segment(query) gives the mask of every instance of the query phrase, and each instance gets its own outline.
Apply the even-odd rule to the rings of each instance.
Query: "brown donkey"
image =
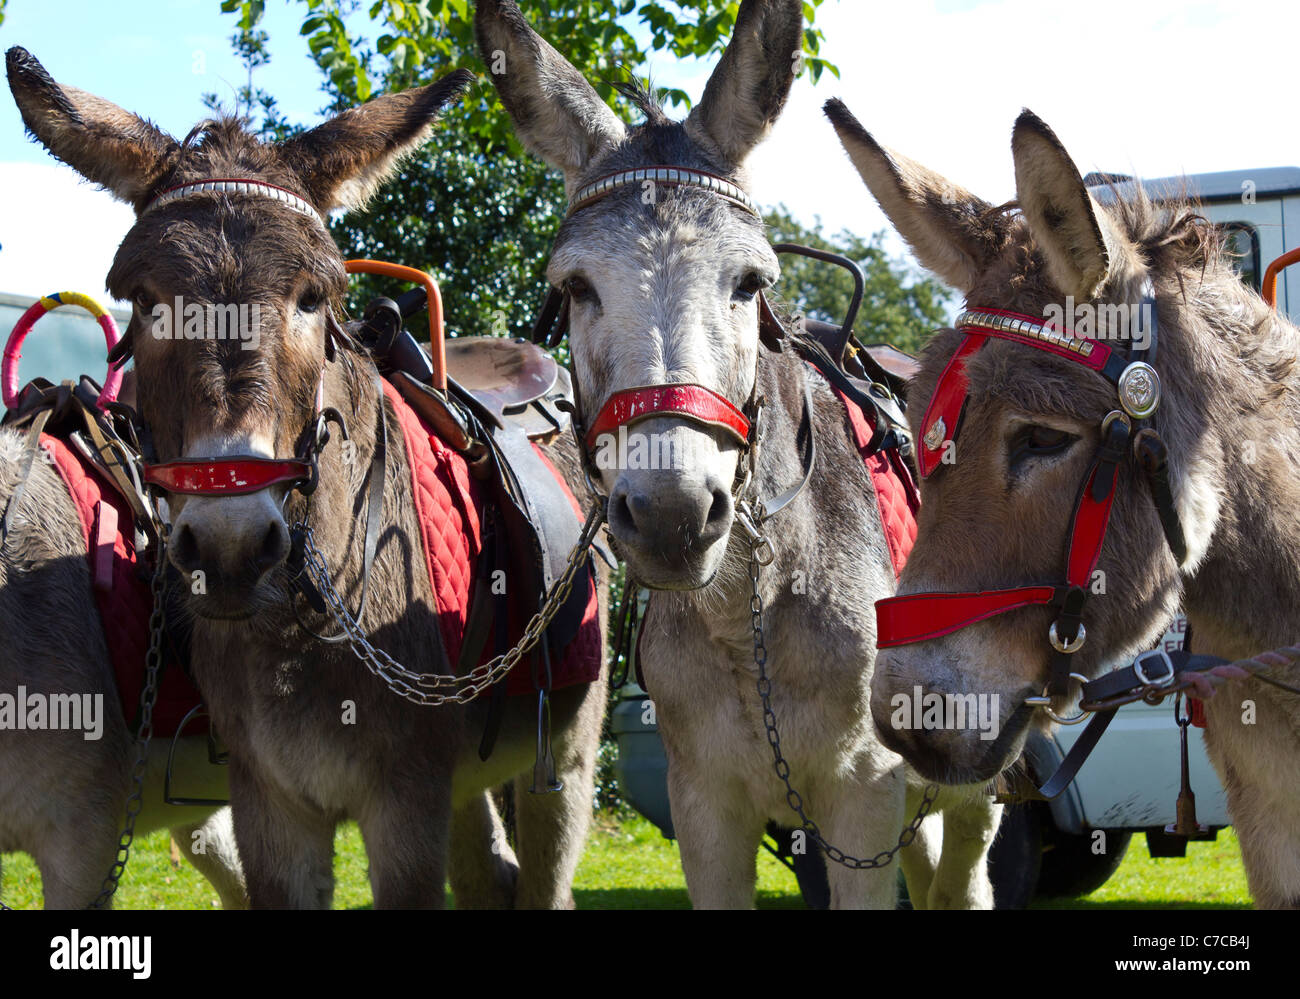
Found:
[[[107,101],[54,82],[28,53],[16,48],[7,55],[10,83],[28,129],[59,158],[137,209],[137,221],[120,248],[109,276],[109,289],[137,309],[126,334],[135,350],[141,413],[161,462],[185,459],[258,461],[296,453],[300,436],[319,414],[336,412],[351,434],[346,449],[337,430],[318,455],[318,483],[309,503],[284,480],[242,495],[169,495],[172,528],[168,556],[191,584],[185,608],[193,615],[193,672],[231,756],[229,779],[236,837],[254,907],[328,907],[331,900],[333,838],[338,821],[356,819],[366,842],[376,907],[441,906],[448,867],[459,905],[571,906],[571,882],[590,816],[605,680],[559,691],[551,699],[561,793],[518,796],[519,860],[505,843],[487,790],[524,771],[533,760],[538,709],[531,698],[506,699],[495,752],[483,763],[476,752],[489,704],[425,707],[397,697],[385,682],[367,672],[347,644],[325,644],[298,625],[299,613],[316,632],[335,630],[294,596],[288,567],[291,522],[305,522],[343,600],[354,608],[366,588],[361,624],[379,649],[427,673],[452,673],[424,557],[407,455],[391,401],[376,395],[376,370],[334,321],[345,287],[344,263],[322,220],[327,212],[361,206],[404,154],[425,140],[436,116],[472,79],[461,71],[429,86],[377,98],[280,145],[262,144],[232,120],[204,123],[181,143]],[[179,300],[211,306],[233,303],[259,307],[253,338],[161,339],[150,326],[154,305]],[[374,562],[363,585],[369,492],[382,466]],[[550,456],[572,482],[576,465],[559,447]],[[198,190],[186,184],[238,180]]]
[[[1027,110],[1016,123],[1012,142],[1018,194],[1016,206],[993,207],[876,143],[841,103],[831,101],[826,110],[867,186],[925,266],[965,293],[968,311],[959,331],[941,331],[927,345],[913,390],[912,426],[933,464],[923,488],[918,542],[900,581],[900,594],[977,594],[982,614],[1008,589],[1059,586],[1073,522],[1095,515],[1108,468],[1115,478],[1108,524],[1096,563],[1071,565],[1088,592],[1081,611],[1066,608],[1083,627],[1053,636],[1071,671],[1089,677],[1150,647],[1182,602],[1193,628],[1196,651],[1235,660],[1292,643],[1300,633],[1300,368],[1300,332],[1237,279],[1217,232],[1186,204],[1156,205],[1143,193],[1101,208],[1052,130]],[[933,636],[881,650],[872,697],[881,736],[931,778],[960,782],[989,778],[1016,762],[1031,724],[1046,721],[1025,699],[1041,695],[1049,681],[1051,611],[1032,599],[958,622],[927,595],[908,626]],[[1206,703],[1206,746],[1226,790],[1253,896],[1262,907],[1300,907],[1300,696],[1264,682],[1264,676],[1295,686],[1300,670],[1278,656],[1260,677],[1214,678],[1220,693]],[[916,686],[947,695],[974,694],[999,698],[1000,734],[987,742],[956,730],[902,731],[891,725],[891,700]],[[1142,449],[1151,444],[1138,430],[1151,429],[1167,444],[1170,496],[1151,490],[1124,432],[1130,419]],[[999,317],[1012,323],[957,360],[962,395],[940,397],[926,417],[926,401],[955,382],[946,371],[970,330],[987,330]],[[1155,499],[1181,526],[1184,543],[1168,542]],[[1066,315],[1076,316],[1074,334],[1058,335]]]

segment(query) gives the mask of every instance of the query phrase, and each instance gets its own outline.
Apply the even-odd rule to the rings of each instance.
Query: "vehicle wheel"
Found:
[[[988,869],[993,888],[996,909],[1024,909],[1034,896],[1039,880],[1042,860],[1043,824],[1040,813],[1031,803],[1005,806],[997,836],[989,852]]]
[[[1122,861],[1131,839],[1131,832],[1106,831],[1106,852],[1099,854],[1093,852],[1093,834],[1073,834],[1060,831],[1049,820],[1043,824],[1043,853],[1037,894],[1043,897],[1077,897],[1089,894],[1104,884],[1116,870]]]

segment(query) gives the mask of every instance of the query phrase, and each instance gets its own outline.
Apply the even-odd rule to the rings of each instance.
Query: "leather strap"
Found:
[[[35,416],[29,430],[21,461],[17,483],[7,502],[3,517],[0,521],[0,545],[6,540],[12,529],[13,521],[18,512],[36,454],[40,449],[40,440],[41,434],[51,414],[51,409],[44,409]]]
[[[1042,585],[968,593],[952,593],[940,592],[918,593],[879,600],[875,604],[877,616],[877,647],[884,648],[910,644],[944,636],[991,617],[1023,607],[1037,605],[1049,605],[1064,599],[1064,591],[1056,587]]]
[[[1039,792],[1046,798],[1050,799],[1056,797],[1068,786],[1099,741],[1115,715],[1115,709],[1096,713],[1081,733],[1055,773],[1039,788]]]
[[[781,511],[799,495],[808,484],[814,468],[817,453],[810,381],[805,373],[803,388],[804,405],[797,439],[801,439],[805,442],[802,450],[801,463],[803,471],[800,480],[776,496],[762,502],[761,507],[761,520],[765,521]]]
[[[256,492],[280,483],[305,481],[311,477],[311,463],[301,459],[283,459],[254,456],[237,456],[203,461],[186,460],[144,465],[144,481],[172,493],[192,495],[240,495]]]

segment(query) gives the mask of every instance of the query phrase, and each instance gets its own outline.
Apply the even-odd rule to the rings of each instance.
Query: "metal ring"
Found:
[[[1047,685],[1045,685],[1042,696],[1024,698],[1024,704],[1036,707],[1042,707],[1051,719],[1060,724],[1068,726],[1078,724],[1088,718],[1094,712],[1083,710],[1075,716],[1069,717],[1058,715],[1051,707],[1052,698],[1047,695]],[[1070,672],[1069,677],[1078,681],[1081,685],[1088,682],[1088,677],[1076,672]]]
[[[1049,640],[1055,650],[1064,654],[1072,654],[1076,652],[1084,645],[1087,635],[1085,625],[1080,621],[1075,639],[1071,642],[1063,642],[1058,635],[1056,622],[1052,622],[1049,631]]]
[[[1104,418],[1101,427],[1101,438],[1105,439],[1110,424],[1117,419],[1121,421],[1131,430],[1131,422],[1127,414],[1119,410],[1113,410]]]

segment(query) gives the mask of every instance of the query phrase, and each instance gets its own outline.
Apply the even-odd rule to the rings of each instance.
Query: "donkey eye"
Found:
[[[594,301],[596,297],[594,290],[586,279],[579,276],[574,276],[565,281],[565,289],[575,302],[587,302]]]
[[[1037,425],[1024,428],[1013,439],[1010,458],[1013,464],[1029,458],[1050,456],[1062,453],[1067,450],[1078,438],[1073,434],[1051,427]]]
[[[745,302],[752,301],[758,294],[769,286],[768,280],[756,272],[749,272],[742,280],[734,293],[736,298]]]
[[[323,303],[323,297],[318,291],[312,290],[308,290],[301,295],[297,307],[298,311],[303,313],[310,314],[317,312]]]
[[[153,295],[143,289],[136,292],[132,299],[134,305],[142,314],[150,314],[157,301]]]

